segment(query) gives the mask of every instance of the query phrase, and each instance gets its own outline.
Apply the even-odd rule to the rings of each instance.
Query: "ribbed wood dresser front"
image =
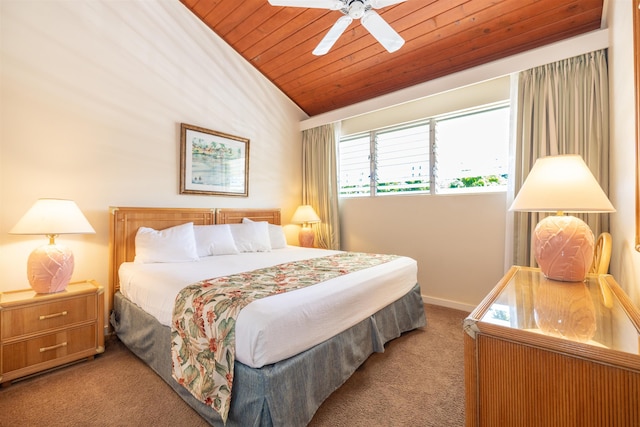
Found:
[[[466,320],[464,328],[466,404],[467,426],[543,426],[547,427],[640,426],[640,314],[610,275],[589,276],[585,282],[556,282],[545,279],[537,269],[514,266]]]

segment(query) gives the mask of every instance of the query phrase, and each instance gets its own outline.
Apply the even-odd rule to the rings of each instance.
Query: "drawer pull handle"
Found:
[[[48,347],[44,347],[39,349],[40,353],[41,353],[59,348],[68,346],[67,345],[67,342],[63,342],[63,343]]]
[[[43,315],[39,316],[39,320],[44,320],[48,319],[62,316],[66,316],[68,313],[67,311],[61,311],[63,312],[47,315]]]

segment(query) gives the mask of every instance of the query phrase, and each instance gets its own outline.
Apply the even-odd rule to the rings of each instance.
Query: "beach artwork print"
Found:
[[[181,186],[180,190],[181,194],[204,194],[215,195],[248,196],[248,178],[249,140],[247,139],[207,129],[181,123]]]

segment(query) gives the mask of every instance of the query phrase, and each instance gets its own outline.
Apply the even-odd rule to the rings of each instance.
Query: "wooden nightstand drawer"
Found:
[[[93,294],[51,302],[45,302],[23,307],[7,309],[2,311],[2,339],[7,340],[16,337],[37,333],[86,321],[96,320],[97,302],[96,304],[97,295]]]
[[[13,380],[85,358],[92,359],[95,355],[104,352],[104,290],[96,281],[84,281],[69,284],[65,291],[49,294],[38,294],[31,289],[4,292],[0,292],[0,383],[5,387]]]
[[[36,368],[40,364],[54,360],[58,361],[68,357],[75,359],[84,357],[81,353],[96,354],[96,330],[95,325],[88,325],[80,328],[69,329],[27,340],[5,345],[3,351],[3,369],[8,372],[23,369],[27,367]]]

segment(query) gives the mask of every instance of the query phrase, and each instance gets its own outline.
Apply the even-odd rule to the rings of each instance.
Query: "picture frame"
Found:
[[[181,123],[180,152],[180,194],[219,195],[248,197],[249,162],[249,139],[183,123]]]

